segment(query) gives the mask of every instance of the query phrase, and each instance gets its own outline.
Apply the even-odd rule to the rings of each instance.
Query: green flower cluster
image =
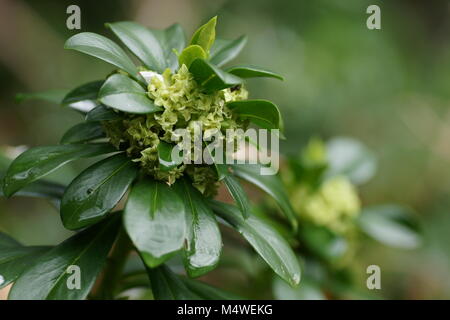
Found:
[[[336,233],[345,234],[354,227],[353,219],[358,215],[361,206],[357,191],[350,181],[345,176],[337,176],[326,178],[325,174],[328,164],[326,148],[323,142],[319,139],[313,138],[288,170],[284,172],[283,179],[290,189],[290,197],[294,208],[299,215],[299,218],[327,228]],[[296,169],[301,172],[296,174]]]
[[[181,140],[175,129],[187,129],[192,138],[194,137],[194,130],[196,126],[202,130],[203,139],[207,139],[219,131],[223,133],[225,129],[235,129],[244,128],[244,123],[233,116],[233,115],[225,103],[247,99],[248,93],[242,86],[225,89],[211,93],[205,93],[194,79],[184,63],[177,72],[173,73],[168,69],[161,75],[155,73],[150,79],[148,85],[148,95],[157,107],[162,107],[163,111],[144,115],[138,115],[123,113],[121,120],[105,121],[103,125],[111,143],[119,149],[126,150],[128,154],[134,161],[139,163],[144,173],[154,177],[155,179],[172,184],[185,173],[191,178],[195,187],[206,195],[213,195],[216,189],[217,175],[213,166],[201,164],[181,164],[175,168],[168,171],[160,170],[158,156],[158,146],[161,141],[174,144]],[[192,152],[190,156],[194,161]]]
[[[354,187],[344,176],[337,176],[323,182],[317,190],[312,190],[301,185],[292,192],[292,196],[294,209],[299,213],[300,217],[310,221],[317,225],[324,226],[337,233],[344,234],[353,226],[353,220],[358,214],[360,210],[360,200]]]

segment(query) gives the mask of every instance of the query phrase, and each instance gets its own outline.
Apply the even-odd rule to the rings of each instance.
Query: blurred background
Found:
[[[318,0],[314,1],[270,0],[168,0],[50,1],[0,0],[0,145],[11,157],[15,151],[6,146],[28,146],[57,144],[65,130],[83,118],[76,112],[43,102],[15,103],[16,93],[53,89],[68,89],[88,81],[102,79],[111,71],[111,67],[93,58],[63,49],[64,40],[78,31],[66,28],[66,8],[72,3],[81,7],[81,31],[90,31],[113,37],[104,27],[105,22],[134,20],[152,28],[164,28],[177,21],[184,26],[187,35],[215,14],[219,16],[218,33],[221,37],[233,39],[242,34],[249,35],[249,43],[235,63],[249,63],[266,67],[284,75],[285,82],[257,79],[249,84],[251,97],[270,99],[278,104],[284,116],[287,140],[282,144],[282,153],[295,155],[311,137],[320,137],[326,140],[335,136],[353,137],[368,146],[378,158],[377,176],[358,190],[364,205],[383,203],[399,203],[410,207],[420,219],[424,232],[424,244],[421,249],[407,251],[393,249],[369,242],[365,243],[359,255],[361,266],[376,264],[382,268],[382,297],[402,299],[450,299],[450,83],[450,2],[446,0],[420,1]],[[56,244],[70,234],[64,230],[53,207],[43,200],[16,198],[9,200],[0,197],[0,228],[26,244]],[[381,30],[369,30],[366,26],[366,7],[375,3],[381,7]],[[74,177],[82,164],[68,166],[52,175],[51,179],[65,183]]]

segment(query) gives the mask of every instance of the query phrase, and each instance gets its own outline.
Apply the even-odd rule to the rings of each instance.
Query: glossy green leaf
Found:
[[[99,90],[105,81],[99,79],[98,81],[94,81],[83,84],[77,87],[66,94],[62,100],[62,104],[69,104],[85,100],[96,100],[98,95]]]
[[[37,258],[50,249],[50,247],[42,246],[24,246],[7,235],[0,232],[0,289],[15,281],[22,273],[34,263]]]
[[[298,224],[297,220],[297,216],[292,207],[284,187],[282,183],[276,175],[262,175],[261,173],[262,165],[242,164],[244,165],[232,165],[233,171],[235,175],[257,186],[274,198],[274,199],[278,204],[283,212],[289,220],[292,226],[296,229]]]
[[[150,279],[153,295],[156,300],[200,300],[201,298],[191,291],[187,287],[177,274],[173,273],[166,265],[162,265],[157,268],[152,269],[146,268]]]
[[[231,102],[226,105],[231,109],[233,113],[238,115],[241,119],[248,119],[255,124],[262,128],[267,129],[280,129],[280,121],[281,117],[280,112],[277,106],[271,102],[266,100],[246,100]]]
[[[174,168],[181,164],[183,162],[183,158],[177,159],[172,160],[172,152],[175,146],[175,145],[167,143],[163,141],[160,141],[157,147],[159,164],[159,168],[163,171],[169,171]]]
[[[118,213],[116,216],[92,227],[84,230],[78,233],[42,255],[34,262],[32,266],[21,275],[14,284],[9,295],[9,299],[14,300],[72,300],[85,299],[93,286],[97,276],[101,270],[118,232],[120,224],[120,216]],[[69,268],[73,266],[79,267],[80,275],[80,285],[79,289],[69,289],[68,284],[73,285],[77,283],[74,280],[75,271]]]
[[[99,105],[90,111],[86,114],[86,118],[85,120],[89,122],[94,121],[100,121],[117,120],[121,118],[121,116],[113,109],[108,107],[104,105]]]
[[[93,140],[100,138],[105,137],[105,134],[102,127],[101,123],[97,122],[84,122],[76,125],[69,129],[63,136],[60,142],[62,144],[68,144],[85,142]]]
[[[368,148],[358,141],[350,138],[338,137],[331,140],[327,143],[327,149],[328,169],[326,173],[327,176],[344,175],[348,177],[354,184],[359,185],[366,183],[374,176],[377,168],[377,161],[375,155]]]
[[[96,57],[109,63],[125,71],[135,78],[139,80],[138,70],[126,53],[115,43],[106,37],[94,33],[86,32],[82,32],[73,36],[66,41],[64,48],[78,51]]]
[[[246,78],[265,77],[275,78],[280,80],[284,80],[282,76],[273,72],[269,70],[254,66],[250,65],[240,65],[238,66],[234,66],[225,70],[228,72],[242,78]]]
[[[107,213],[116,206],[138,174],[138,167],[124,154],[118,154],[96,163],[85,170],[73,180],[67,188],[62,199],[61,206],[61,217],[65,227],[72,230],[81,228],[95,223],[104,218]]]
[[[188,289],[202,299],[207,300],[241,300],[242,298],[238,296],[212,286],[200,281],[194,280],[184,277],[180,277],[183,282]]]
[[[14,196],[34,197],[39,198],[45,198],[50,200],[54,204],[56,208],[59,208],[60,201],[62,197],[65,190],[64,186],[56,183],[43,180],[35,181],[29,184],[14,194]],[[0,197],[4,196],[3,191],[2,185],[4,180],[0,179]]]
[[[419,247],[423,243],[418,224],[414,219],[410,211],[403,207],[396,205],[379,205],[366,208],[362,211],[358,219],[358,222],[362,230],[368,235],[374,239],[388,246],[406,249],[413,249]]]
[[[158,40],[150,30],[139,24],[129,21],[120,22],[107,24],[115,34],[127,47],[127,48],[143,62],[148,69],[162,73],[167,66],[163,50]]]
[[[100,90],[99,95],[99,100],[105,105],[115,109],[129,113],[144,114],[156,112],[162,110],[160,107],[155,106],[153,102],[149,99],[145,90],[139,83],[124,75],[120,74],[114,74],[108,78]]]
[[[146,264],[151,267],[156,267],[168,259],[176,252],[182,248],[184,242],[186,229],[186,220],[183,200],[178,195],[174,189],[166,184],[148,179],[144,179],[133,186],[125,209],[124,218],[125,227],[131,239],[143,258]]]
[[[3,190],[5,195],[9,197],[28,184],[41,178],[54,171],[68,162],[82,158],[92,157],[104,154],[111,153],[117,151],[109,144],[100,143],[96,144],[77,144],[50,146],[35,147],[28,150],[19,155],[11,164],[4,178],[4,186]]]
[[[217,16],[216,16],[211,19],[205,24],[200,27],[194,34],[190,42],[190,45],[198,45],[204,49],[206,53],[208,53],[215,40],[215,31],[217,20]]]
[[[300,281],[301,271],[296,256],[287,243],[274,229],[252,214],[247,219],[243,219],[237,207],[212,200],[211,199],[210,204],[213,210],[239,232],[252,246],[256,251],[280,277],[293,286],[298,285]]]
[[[22,102],[28,100],[37,100],[44,101],[57,104],[61,104],[61,102],[66,94],[67,94],[68,90],[61,89],[57,89],[55,90],[49,90],[40,92],[26,93],[20,93],[16,95],[16,99],[18,102]]]
[[[248,218],[250,211],[250,203],[247,195],[245,191],[238,180],[234,176],[230,175],[226,175],[223,180],[224,183],[235,201],[237,206],[241,212],[244,218]]]
[[[180,53],[186,45],[186,41],[184,31],[180,24],[174,24],[169,27],[163,30],[151,30],[158,39],[163,49],[166,62],[166,66],[168,66],[173,72],[178,68],[178,58],[175,52]]]
[[[221,40],[216,42],[211,49],[210,62],[220,67],[225,64],[234,59],[240,52],[247,43],[247,36],[242,36],[234,40]]]
[[[203,48],[198,45],[191,45],[187,47],[181,52],[181,53],[178,58],[180,66],[185,65],[189,68],[194,60],[198,59],[198,58],[202,59],[206,59],[207,55]]]
[[[213,212],[209,207],[203,195],[197,190],[186,180],[182,180],[175,185],[180,196],[184,202],[187,224],[185,256],[184,262],[186,271],[190,277],[197,277],[210,271],[217,266],[221,254],[222,244],[220,231]]]
[[[193,75],[198,84],[204,88],[206,92],[211,92],[221,90],[226,88],[233,87],[242,83],[243,81],[242,79],[226,72],[221,70],[212,64],[207,61],[203,59],[195,59],[192,63],[189,69]]]

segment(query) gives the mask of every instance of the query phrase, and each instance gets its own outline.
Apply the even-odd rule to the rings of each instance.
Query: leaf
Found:
[[[202,299],[186,287],[186,286],[179,276],[174,273],[165,265],[162,265],[157,268],[151,269],[146,267],[150,280],[153,293],[155,300],[199,300]]]
[[[316,255],[333,264],[338,261],[348,252],[349,244],[346,238],[333,232],[329,229],[323,226],[319,226],[303,222],[298,233],[300,235],[300,239],[304,246]]]
[[[59,208],[59,204],[65,190],[64,186],[56,183],[43,180],[35,181],[26,186],[19,191],[14,194],[16,196],[20,196],[42,198],[46,198],[51,200],[55,207]],[[0,178],[0,197],[4,196],[2,188],[3,181]]]
[[[211,53],[210,62],[220,67],[232,60],[236,57],[247,43],[247,37],[244,35],[234,40],[226,40],[216,41],[216,42],[211,49]]]
[[[194,60],[199,58],[204,59],[206,59],[207,55],[203,48],[198,45],[190,45],[183,50],[178,58],[180,66],[185,65],[189,68]]]
[[[144,114],[156,112],[163,110],[159,107],[155,106],[153,102],[149,99],[145,90],[137,82],[122,74],[114,74],[108,78],[100,90],[99,95],[99,100],[105,105],[115,109],[129,113]]]
[[[373,177],[376,171],[377,165],[376,157],[368,148],[358,141],[350,138],[340,137],[331,140],[327,145],[327,156],[329,164],[329,169],[326,174],[327,176],[344,175],[350,179],[353,184],[360,185],[366,183]]]
[[[242,78],[266,77],[275,78],[280,80],[284,80],[282,76],[273,72],[269,70],[254,66],[250,65],[240,65],[238,66],[234,66],[225,70],[228,72]]]
[[[167,66],[163,50],[158,40],[150,30],[139,24],[133,22],[125,21],[126,22],[121,22],[106,24],[114,33],[127,47],[127,48],[143,62],[148,69],[162,73]]]
[[[413,249],[419,247],[423,241],[419,231],[419,227],[417,223],[413,218],[411,213],[406,208],[396,205],[379,205],[365,208],[362,212],[358,219],[359,227],[368,235],[374,239],[388,246],[406,249]]]
[[[93,81],[79,86],[71,91],[67,94],[65,96],[61,103],[63,105],[82,112],[88,112],[95,108],[97,104],[96,100],[97,100],[98,93],[100,88],[104,82],[102,79],[98,81]]]
[[[111,108],[108,107],[103,105],[99,105],[90,111],[86,114],[86,118],[85,120],[89,122],[96,121],[103,121],[116,120],[121,119],[121,116]]]
[[[98,34],[87,32],[82,32],[73,36],[67,40],[64,46],[65,49],[72,49],[96,57],[109,63],[125,71],[136,79],[139,79],[138,70],[126,53],[115,43],[109,39]]]
[[[180,24],[174,24],[169,27],[163,30],[156,30],[152,29],[152,31],[157,38],[158,38],[161,45],[162,46],[166,61],[166,65],[174,72],[178,67],[178,58],[176,52],[181,52],[186,45],[186,41],[184,31]]]
[[[243,165],[232,165],[232,168],[235,175],[257,186],[274,198],[280,207],[282,211],[286,216],[290,222],[292,226],[296,229],[298,224],[297,220],[297,216],[292,207],[289,201],[289,199],[282,183],[276,175],[261,175],[262,166],[257,164],[256,165],[250,164],[245,164]]]
[[[299,265],[296,257],[286,241],[272,228],[254,215],[250,215],[247,219],[243,219],[238,209],[234,206],[212,200],[210,200],[210,204],[213,210],[239,232],[250,244],[256,251],[280,277],[289,283],[290,285],[295,286],[299,284],[301,274]]]
[[[183,158],[181,157],[178,159],[172,160],[172,151],[176,146],[172,144],[167,143],[163,141],[160,141],[157,147],[158,152],[159,168],[163,171],[169,171],[173,169],[179,165],[183,162]]]
[[[226,175],[223,180],[227,188],[235,201],[237,206],[241,212],[244,218],[248,218],[250,210],[250,203],[248,197],[243,188],[239,182],[235,177],[230,175]]]
[[[174,190],[166,184],[148,179],[144,179],[132,187],[125,210],[124,217],[124,221],[125,227],[132,241],[141,254],[146,264],[150,267],[155,267],[161,264],[182,248],[185,236],[186,221],[183,201]]]
[[[186,271],[190,277],[197,277],[210,271],[216,267],[220,258],[222,246],[221,234],[215,218],[214,214],[207,204],[203,195],[184,179],[174,185],[184,202],[187,224],[185,256],[184,262]]]
[[[60,142],[62,144],[67,144],[80,143],[89,141],[100,138],[105,137],[105,133],[103,131],[102,125],[98,122],[84,122],[76,125],[69,129],[63,136]]]
[[[217,20],[217,16],[215,16],[197,30],[194,34],[190,42],[190,45],[198,45],[204,49],[207,54],[215,40],[215,31]]]
[[[248,119],[255,124],[265,129],[281,129],[280,121],[281,117],[280,112],[277,106],[271,102],[266,100],[261,100],[246,100],[231,102],[227,104],[234,114],[238,115],[241,119]]]
[[[62,100],[61,104],[67,105],[87,100],[91,101],[95,101],[97,98],[99,90],[104,83],[103,79],[98,81],[93,81],[79,86],[67,93]]]
[[[60,89],[57,89],[53,90],[49,90],[40,92],[26,93],[20,93],[16,95],[16,99],[18,103],[28,100],[39,100],[57,104],[60,104],[66,94],[67,94],[68,90]]]
[[[92,227],[84,230],[76,234],[42,255],[35,261],[33,265],[22,274],[13,285],[9,295],[9,299],[14,300],[74,300],[86,298],[105,262],[119,229],[120,223],[120,216],[119,214]],[[75,266],[79,267],[80,273],[80,289],[69,289],[67,284],[73,284],[73,279],[76,274],[72,271],[67,271],[70,266]]]
[[[200,281],[194,280],[184,277],[180,277],[182,281],[189,290],[201,298],[207,300],[241,300],[242,298],[238,296],[217,288]]]
[[[7,235],[0,232],[0,289],[5,287],[16,280],[37,258],[50,249],[50,247],[40,246],[24,246]]]
[[[204,88],[207,92],[211,92],[216,91],[235,86],[241,84],[243,80],[233,75],[223,71],[218,68],[207,61],[203,59],[195,59],[192,63],[189,69],[193,75],[198,84]]]
[[[67,229],[74,230],[93,224],[104,218],[107,213],[116,206],[127,190],[137,175],[138,171],[138,167],[124,154],[118,154],[96,163],[85,170],[73,180],[67,188],[62,199],[61,208],[61,217],[64,225]]]
[[[52,146],[47,146],[35,147],[28,150],[19,155],[11,164],[4,178],[4,187],[3,191],[6,196],[9,197],[28,184],[41,178],[54,171],[68,162],[82,158],[92,157],[104,154],[111,153],[117,151],[110,144],[102,143],[96,144],[76,144]]]

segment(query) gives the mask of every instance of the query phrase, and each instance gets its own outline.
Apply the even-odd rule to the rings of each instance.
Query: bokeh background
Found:
[[[400,203],[411,207],[420,219],[424,232],[424,244],[421,249],[410,251],[395,250],[371,242],[365,243],[359,258],[366,264],[378,264],[382,270],[382,297],[402,299],[450,299],[450,128],[450,2],[446,0],[421,1],[329,0],[302,1],[284,0],[168,0],[50,1],[0,0],[0,146],[9,152],[6,146],[30,146],[56,144],[66,129],[81,120],[81,116],[73,111],[43,102],[25,102],[18,105],[14,98],[17,93],[70,88],[85,82],[103,78],[111,71],[111,67],[93,58],[63,49],[64,40],[78,31],[66,28],[66,8],[72,3],[81,7],[82,30],[112,36],[103,23],[124,20],[134,20],[151,27],[162,28],[179,21],[189,33],[212,16],[219,15],[218,33],[225,38],[234,38],[242,34],[249,35],[249,43],[236,62],[265,66],[285,76],[285,82],[256,79],[249,84],[252,97],[268,98],[279,105],[284,116],[287,139],[282,146],[282,153],[295,154],[312,137],[350,136],[359,140],[371,148],[378,158],[378,171],[375,178],[359,190],[365,205],[381,203]],[[0,228],[26,244],[55,244],[68,236],[52,206],[43,200],[16,198],[7,201],[0,197]],[[382,30],[368,30],[366,26],[366,9],[371,3],[381,6]],[[68,182],[83,164],[68,166],[52,175],[53,181]]]

